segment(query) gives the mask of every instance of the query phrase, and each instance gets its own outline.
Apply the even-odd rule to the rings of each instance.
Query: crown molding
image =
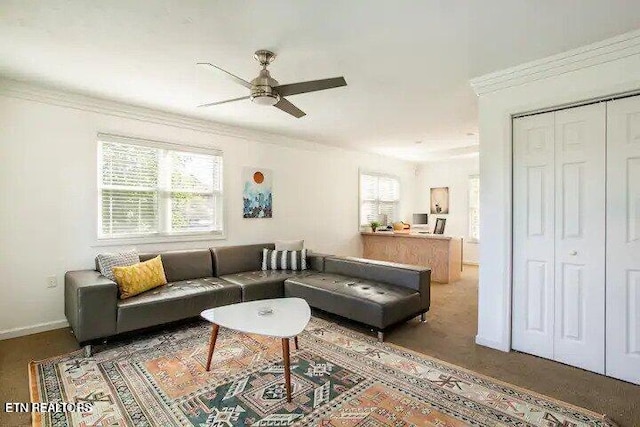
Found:
[[[592,44],[541,59],[474,78],[470,80],[470,84],[478,96],[539,80],[563,74],[601,64],[640,54],[640,30],[636,30]]]
[[[432,151],[428,152],[426,157],[421,163],[427,163],[439,161],[445,161],[458,159],[463,158],[470,158],[479,155],[479,144],[476,143],[471,145],[460,147],[448,149]]]
[[[217,122],[134,105],[42,85],[37,83],[21,81],[0,77],[0,96],[15,98],[118,117],[202,132],[220,136],[236,138],[256,142],[268,143],[313,151],[326,150],[345,150],[341,148],[325,145],[317,142],[261,131],[222,124]]]

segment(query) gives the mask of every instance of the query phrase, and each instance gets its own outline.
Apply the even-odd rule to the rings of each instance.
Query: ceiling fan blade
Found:
[[[244,96],[246,97],[241,97],[227,100],[216,102],[199,105],[198,108],[203,107],[208,107],[223,104],[238,101],[248,99],[251,97],[249,96]]]
[[[251,89],[251,84],[243,79],[217,66],[213,64],[205,62],[200,62],[196,65],[210,66],[219,70],[227,74],[227,76],[237,83],[247,88]]]
[[[301,110],[293,104],[284,98],[282,98],[273,106],[297,118],[301,118],[307,114]]]
[[[339,87],[347,85],[346,80],[342,77],[325,79],[303,82],[281,85],[274,88],[282,97],[287,96],[323,90]]]

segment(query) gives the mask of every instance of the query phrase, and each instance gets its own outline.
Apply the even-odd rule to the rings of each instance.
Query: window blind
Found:
[[[400,187],[400,183],[398,179],[394,177],[378,174],[360,173],[360,225],[369,225],[372,221],[387,222],[397,221],[399,217]]]
[[[99,140],[99,225],[98,234],[101,239],[142,236],[193,233],[223,233],[222,189],[222,156],[151,146],[147,142],[108,140]]]

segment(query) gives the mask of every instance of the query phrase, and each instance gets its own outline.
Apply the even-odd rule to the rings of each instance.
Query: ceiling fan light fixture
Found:
[[[279,94],[273,93],[262,93],[258,94],[252,94],[250,98],[253,102],[259,105],[272,106],[279,102],[280,98]]]
[[[270,74],[267,68],[276,56],[273,52],[266,50],[259,50],[255,52],[254,57],[262,67],[257,77],[249,82],[211,63],[203,62],[198,64],[214,68],[224,73],[236,83],[250,90],[250,95],[201,105],[198,107],[208,107],[249,99],[256,104],[266,106],[274,106],[284,112],[296,118],[304,117],[306,113],[287,100],[288,96],[347,86],[345,77],[338,77],[281,85]]]

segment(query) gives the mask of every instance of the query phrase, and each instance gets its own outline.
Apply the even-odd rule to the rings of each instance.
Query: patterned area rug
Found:
[[[95,404],[93,413],[43,414],[34,418],[35,426],[192,426],[213,427],[236,426],[356,426],[360,427],[409,426],[615,426],[598,414],[494,380],[444,362],[391,345],[378,343],[375,339],[314,317],[300,338],[300,351],[291,350],[293,401],[286,403],[280,340],[258,336],[246,335],[221,328],[210,372],[205,371],[210,325],[203,323],[143,336],[134,341],[111,346],[98,352],[91,358],[84,358],[80,351],[29,365],[32,402],[68,402],[89,401]]]

